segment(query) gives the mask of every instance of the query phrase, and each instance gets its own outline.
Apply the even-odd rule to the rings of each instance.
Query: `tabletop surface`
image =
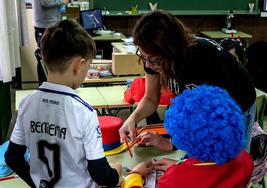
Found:
[[[201,31],[200,33],[205,36],[213,39],[217,39],[230,38],[232,37],[231,34],[227,34],[221,31]],[[234,32],[234,37],[247,38],[252,38],[252,35],[239,31],[238,30],[235,34]]]
[[[75,91],[79,97],[80,96],[82,99],[95,108],[107,108],[107,103],[99,92],[96,87],[87,87],[85,88],[79,88],[75,90]],[[16,110],[18,110],[18,108],[20,101],[28,95],[33,93],[33,92],[37,90],[20,90],[16,91]]]
[[[132,107],[132,104],[130,104],[124,100],[124,92],[126,91],[127,87],[126,85],[118,85],[116,86],[111,86],[91,87],[85,87],[76,89],[75,91],[79,97],[80,97],[89,104],[95,108],[119,108]],[[20,90],[16,91],[16,110],[18,110],[19,103],[20,103],[22,99],[28,95],[33,93],[33,92],[37,90]]]
[[[165,152],[161,151],[156,148],[152,147],[145,147],[135,146],[131,149],[133,153],[133,158],[130,157],[129,152],[125,151],[119,154],[110,156],[107,156],[107,160],[110,162],[119,162],[125,167],[129,169],[131,169],[136,165],[146,160],[156,159],[157,160],[165,157],[179,161],[184,155],[184,152],[180,150],[175,151]],[[16,178],[12,179],[3,181],[0,181],[0,188],[29,188],[29,186],[20,178]],[[123,176],[126,176],[128,172],[124,171],[123,170],[120,180],[121,183],[123,180]]]
[[[112,34],[108,34],[91,37],[94,39],[92,40],[99,41],[122,41],[120,40],[126,38],[124,34],[120,33],[110,33]]]
[[[18,110],[19,105],[22,99],[26,97],[26,96],[31,94],[35,91],[37,90],[18,90],[17,92],[16,90],[15,99],[15,109]]]
[[[99,84],[104,83],[102,84],[107,83],[111,83],[126,82],[128,80],[132,80],[136,78],[137,77],[139,76],[122,76],[118,77],[117,75],[117,77],[101,78],[93,78],[91,79],[87,77],[85,79],[83,82],[83,84],[97,83]]]
[[[111,44],[113,48],[114,48],[119,52],[123,53],[127,53],[127,49],[125,44],[122,42],[112,42]]]
[[[136,46],[133,44],[127,44],[124,42],[112,42],[111,44],[113,48],[115,48],[116,51],[114,52],[122,53],[126,53],[131,54],[135,56],[136,56],[135,52],[136,50]],[[128,48],[130,47],[134,49],[134,52],[129,53],[129,52]]]
[[[131,107],[132,105],[124,100],[124,93],[128,87],[123,85],[124,86],[113,86],[101,87],[97,87],[97,88],[106,102],[107,102],[108,108],[118,108]]]
[[[79,97],[80,97],[89,104],[95,108],[107,108],[107,104],[103,97],[102,96],[99,92],[96,87],[86,87],[82,88],[79,88],[75,90],[75,91]]]
[[[20,178],[13,178],[15,179],[3,180],[5,181],[0,181],[0,188],[31,188]],[[13,173],[12,175],[14,175]]]

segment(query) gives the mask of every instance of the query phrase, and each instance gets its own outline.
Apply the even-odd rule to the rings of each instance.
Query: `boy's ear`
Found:
[[[81,67],[85,62],[86,64],[86,60],[83,58],[75,58],[73,63],[74,69],[73,67],[74,74],[79,74],[81,69]]]

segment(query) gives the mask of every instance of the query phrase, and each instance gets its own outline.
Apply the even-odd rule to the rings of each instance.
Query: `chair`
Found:
[[[264,112],[267,100],[267,94],[260,90],[256,88],[255,88],[257,96],[256,101],[256,121],[253,128],[252,135],[252,139],[250,153],[252,156],[254,163],[254,169],[252,177],[252,182],[260,184],[264,188],[266,187],[265,180],[264,182],[264,178],[265,177],[261,178],[267,170],[265,166],[267,162],[266,163],[267,157],[267,134],[263,131],[264,119]]]
[[[252,136],[251,148],[250,153],[253,159],[254,169],[253,168],[253,173],[251,178],[251,182],[255,184],[256,183],[261,184],[264,188],[266,187],[264,179],[264,177],[267,171],[267,166],[266,168],[267,162],[267,135],[259,125],[258,122],[255,122],[253,127]]]
[[[257,95],[256,102],[256,119],[261,127],[262,128],[263,128],[264,120],[264,113],[267,101],[267,94],[264,92],[256,88],[255,87],[256,95]]]

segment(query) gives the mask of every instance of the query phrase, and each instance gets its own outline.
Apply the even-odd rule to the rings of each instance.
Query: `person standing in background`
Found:
[[[35,39],[37,43],[38,44],[45,30],[46,29],[54,25],[58,22],[60,21],[60,13],[59,9],[61,5],[68,4],[69,2],[69,0],[32,0],[33,18],[33,22],[35,33]]]
[[[32,0],[33,18],[33,22],[35,34],[35,39],[38,46],[38,47],[35,52],[35,55],[38,62],[37,65],[37,72],[39,84],[40,86],[43,82],[47,81],[47,77],[44,68],[41,63],[41,55],[40,51],[39,46],[40,41],[46,29],[54,25],[58,22],[60,21],[60,6],[65,5],[69,3],[69,0]]]

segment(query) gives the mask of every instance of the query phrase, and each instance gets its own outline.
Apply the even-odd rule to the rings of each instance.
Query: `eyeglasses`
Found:
[[[144,64],[147,63],[154,65],[160,65],[160,63],[162,60],[162,58],[160,57],[154,60],[153,60],[146,58],[143,56],[142,55],[139,50],[139,49],[138,47],[135,54],[141,59]]]

